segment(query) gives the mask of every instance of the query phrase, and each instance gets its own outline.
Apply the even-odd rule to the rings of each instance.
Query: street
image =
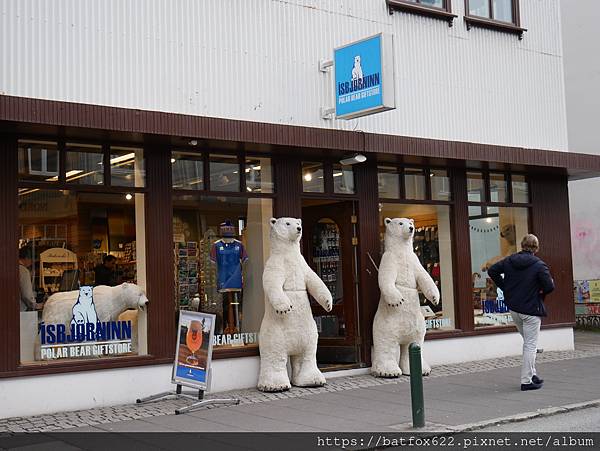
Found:
[[[521,422],[511,423],[500,425],[479,430],[478,432],[600,432],[600,407],[596,407],[550,416],[537,418]]]

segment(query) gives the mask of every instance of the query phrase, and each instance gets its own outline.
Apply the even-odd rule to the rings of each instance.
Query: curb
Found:
[[[558,407],[553,407],[542,409],[532,412],[527,412],[514,415],[487,420],[479,422],[465,424],[457,426],[446,426],[447,430],[453,433],[467,432],[482,429],[486,427],[521,422],[535,418],[552,416],[553,415],[600,406],[600,399],[593,400],[579,403],[570,404]]]

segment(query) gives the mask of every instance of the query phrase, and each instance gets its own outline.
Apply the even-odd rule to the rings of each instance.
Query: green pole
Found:
[[[420,428],[425,426],[424,404],[422,368],[421,359],[421,347],[416,343],[411,343],[409,347],[410,382],[413,426],[415,428]]]

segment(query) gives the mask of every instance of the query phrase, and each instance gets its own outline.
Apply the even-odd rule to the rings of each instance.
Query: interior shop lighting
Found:
[[[310,172],[306,172],[304,176],[304,180],[308,182],[312,181],[312,177],[313,178],[311,173]]]
[[[66,173],[66,178],[68,179],[73,177],[84,172],[81,170],[71,170]],[[46,179],[46,181],[58,181],[58,176],[56,176]]]
[[[194,146],[196,146],[198,143],[199,142],[195,139],[191,139],[189,142],[189,145]]]
[[[176,160],[175,158],[171,158],[171,164],[173,164],[177,161]]]
[[[492,219],[491,217],[487,217],[486,220],[487,223],[492,223]]]
[[[111,159],[110,162],[112,165],[125,162],[131,160],[135,159],[135,155],[134,153],[130,153],[117,157]]]
[[[349,165],[366,162],[367,158],[367,157],[361,154],[355,154],[354,156],[340,160],[341,165]]]
[[[343,175],[343,172],[337,172],[333,174],[333,177],[338,177]]]
[[[128,201],[132,200],[133,196],[131,193],[127,193],[125,197]]]

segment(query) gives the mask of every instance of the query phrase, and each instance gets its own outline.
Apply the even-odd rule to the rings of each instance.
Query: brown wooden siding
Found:
[[[0,167],[6,171],[0,178],[0,219],[0,261],[2,265],[0,273],[0,291],[2,295],[0,301],[0,329],[3,333],[0,337],[0,372],[15,370],[19,359],[19,324],[20,296],[18,284],[18,250],[17,245],[19,237],[17,224],[18,220],[17,195],[17,145],[16,140],[8,138],[0,139]]]
[[[533,204],[532,219],[532,229],[540,241],[540,249],[538,256],[548,264],[555,282],[555,291],[547,297],[546,302],[548,317],[544,319],[544,324],[567,323],[575,321],[573,289],[573,280],[568,189],[566,177],[552,177],[541,175],[530,179],[531,199]]]
[[[324,149],[337,149],[343,151],[358,151],[410,155],[431,158],[496,162],[520,165],[540,166],[561,169],[580,176],[600,173],[600,156],[546,150],[410,137],[264,123],[120,108],[0,95],[0,121],[50,125],[58,127],[75,127],[106,130],[140,134],[155,134],[169,136],[189,137],[272,145]]]

